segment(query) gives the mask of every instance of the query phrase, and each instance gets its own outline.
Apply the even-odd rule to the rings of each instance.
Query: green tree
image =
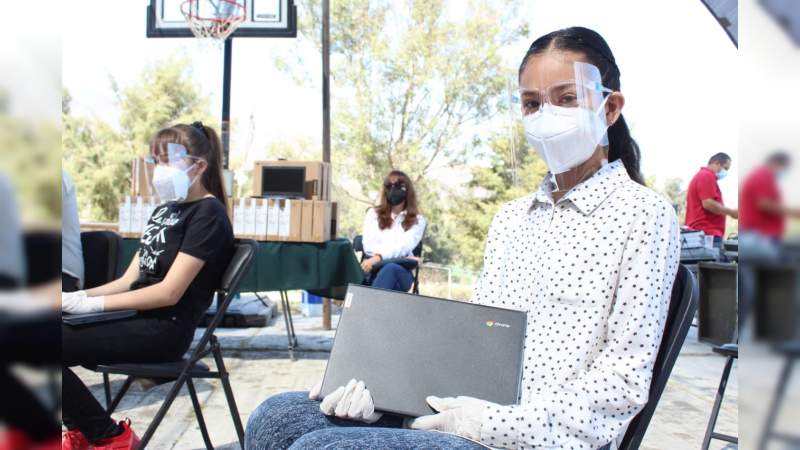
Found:
[[[462,164],[473,148],[468,144],[476,127],[497,114],[499,97],[503,92],[508,74],[500,50],[528,33],[515,14],[517,3],[499,5],[489,0],[463,2],[436,0],[340,0],[332,3],[330,25],[332,92],[332,161],[334,165],[334,193],[340,204],[340,230],[348,235],[360,232],[365,208],[377,202],[384,175],[393,168],[407,172],[416,185],[421,207],[429,225],[426,235],[428,260],[448,263],[457,249],[448,216],[452,203],[443,182],[430,176],[434,169]],[[300,17],[298,46],[310,44],[320,50],[321,5],[319,0],[300,1],[304,13]],[[278,62],[289,71],[302,65],[289,63],[287,56]],[[308,79],[307,73],[299,73],[295,78]]]
[[[198,119],[212,126],[216,123],[209,112],[209,96],[202,93],[192,79],[191,67],[186,56],[177,56],[152,63],[144,69],[139,80],[130,86],[121,87],[112,79],[112,89],[118,99],[120,110],[119,128],[100,119],[77,116],[70,113],[70,93],[66,92],[62,105],[64,125],[63,141],[64,167],[71,175],[76,186],[80,210],[84,219],[107,221],[115,221],[120,198],[130,193],[131,163],[133,159],[147,154],[149,141],[153,134],[160,129],[175,123],[190,123]]]
[[[16,117],[0,112],[0,147],[4,150],[3,157],[0,161],[0,171],[9,176],[16,188],[17,202],[22,212],[23,219],[28,222],[53,222],[60,221],[61,212],[60,156],[61,134],[57,124],[46,121],[38,121]]]
[[[470,191],[459,197],[452,212],[454,220],[457,251],[461,258],[456,263],[461,266],[476,270],[482,267],[484,245],[490,224],[495,214],[504,203],[537,191],[548,167],[534,150],[526,143],[520,122],[516,125],[513,137],[501,132],[492,136],[486,146],[488,153],[488,166],[473,166],[471,172],[472,178],[468,185]]]

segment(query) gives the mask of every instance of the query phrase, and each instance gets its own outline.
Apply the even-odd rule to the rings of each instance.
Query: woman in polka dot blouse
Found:
[[[396,418],[375,413],[368,388],[355,380],[318,404],[316,388],[310,394],[288,393],[269,398],[250,418],[247,448],[375,448],[411,448],[616,449],[628,425],[647,402],[652,370],[662,335],[679,260],[679,230],[673,207],[644,185],[639,169],[639,150],[621,114],[625,99],[620,91],[620,72],[610,49],[599,33],[575,26],[547,34],[534,41],[522,61],[518,74],[526,137],[551,169],[535,193],[505,204],[493,219],[486,243],[483,272],[473,293],[472,302],[527,311],[528,325],[524,349],[521,397],[517,405],[502,405],[467,397],[443,398],[429,397],[428,402],[439,413],[415,419],[406,430]]]

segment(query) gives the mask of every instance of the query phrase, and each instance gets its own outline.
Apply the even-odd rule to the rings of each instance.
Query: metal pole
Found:
[[[330,74],[330,39],[329,32],[330,26],[329,22],[330,10],[330,0],[322,0],[322,75],[323,97],[322,101],[323,111],[323,130],[322,134],[323,146],[323,153],[322,158],[324,162],[330,162],[330,86],[329,82]]]
[[[228,38],[224,42],[223,84],[222,95],[222,110],[221,133],[221,138],[223,150],[223,168],[227,170],[229,165],[230,123],[230,109],[232,54],[232,38]]]

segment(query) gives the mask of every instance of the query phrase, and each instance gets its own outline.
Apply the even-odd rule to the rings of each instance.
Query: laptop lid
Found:
[[[135,316],[137,314],[137,310],[129,309],[124,310],[120,310],[104,312],[77,314],[62,314],[62,322],[70,326],[83,325],[88,324],[122,319]]]
[[[434,413],[425,400],[428,395],[443,397],[463,395],[503,404],[516,404],[519,396],[526,318],[525,312],[354,285],[350,284],[325,374],[321,393],[323,397],[354,378],[363,381],[372,394],[376,410],[412,416],[419,416]]]

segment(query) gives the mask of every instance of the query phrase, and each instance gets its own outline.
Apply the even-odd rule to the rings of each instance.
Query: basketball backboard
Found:
[[[230,37],[296,37],[297,32],[296,25],[297,12],[293,0],[237,0],[244,4],[246,12],[246,19],[233,33]],[[150,0],[147,13],[147,38],[169,38],[190,37],[194,36],[181,11],[182,4],[187,0]],[[193,13],[207,14],[215,8],[225,7],[225,2],[218,0],[202,0],[188,4]],[[194,12],[194,7],[201,10]]]

